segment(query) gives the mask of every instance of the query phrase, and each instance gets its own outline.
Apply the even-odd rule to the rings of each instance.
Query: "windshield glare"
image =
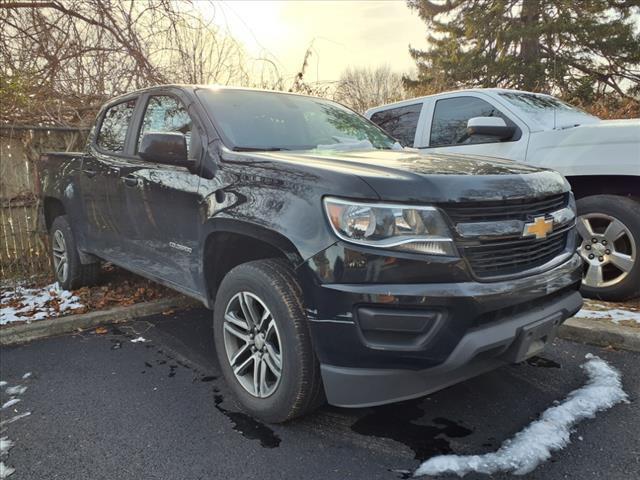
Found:
[[[376,126],[352,111],[336,103],[316,98],[272,92],[224,89],[198,89],[196,93],[210,113],[229,146],[237,150],[294,150],[327,149],[341,150],[374,148],[379,149],[393,149],[400,148],[399,144]]]

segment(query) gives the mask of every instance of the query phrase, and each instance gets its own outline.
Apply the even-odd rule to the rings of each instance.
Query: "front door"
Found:
[[[426,124],[424,134],[428,139],[427,147],[421,147],[426,152],[434,152],[470,154],[482,155],[519,161],[524,161],[526,154],[526,136],[523,131],[524,125],[520,125],[497,107],[487,100],[474,96],[468,95],[438,98],[432,108],[428,109],[430,117]],[[501,117],[507,125],[516,127],[516,132],[512,139],[501,141],[495,137],[475,135],[467,136],[467,124],[468,120],[475,117]]]
[[[186,136],[189,155],[193,157],[201,152],[200,135],[184,105],[178,98],[168,94],[148,96],[136,140],[134,157],[121,171],[121,177],[130,185],[126,190],[126,210],[129,216],[132,232],[130,241],[132,250],[138,259],[135,267],[184,289],[196,292],[198,241],[200,233],[199,201],[198,190],[200,178],[182,166],[162,165],[143,160],[137,156],[138,147],[144,134],[150,132],[180,132]]]

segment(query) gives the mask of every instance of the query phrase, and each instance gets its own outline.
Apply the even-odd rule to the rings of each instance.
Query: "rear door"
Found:
[[[166,281],[183,290],[196,291],[198,241],[200,233],[199,200],[198,189],[200,178],[183,166],[165,165],[141,159],[137,153],[143,134],[150,132],[179,132],[186,136],[189,157],[195,158],[203,153],[202,131],[187,110],[185,99],[181,99],[175,91],[160,91],[142,97],[140,120],[133,141],[133,155],[121,174],[126,185],[126,202],[125,207],[131,226],[130,246],[136,257],[137,268]]]
[[[80,179],[81,192],[85,214],[85,221],[81,227],[89,250],[108,260],[121,260],[126,254],[126,247],[123,242],[127,235],[126,228],[126,219],[123,215],[123,193],[120,181],[120,166],[126,154],[129,130],[136,108],[137,98],[133,97],[114,104],[105,109],[98,120],[96,132],[89,145],[89,154],[83,157]]]
[[[409,147],[420,147],[419,142],[417,143],[417,138],[421,137],[420,127],[420,116],[423,109],[423,102],[419,102],[408,105],[404,105],[383,110],[373,113],[370,119],[402,144]]]
[[[523,162],[526,156],[528,128],[523,122],[493,102],[491,97],[473,92],[466,92],[462,94],[452,94],[432,97],[426,106],[424,114],[426,118],[422,138],[417,147],[426,152],[446,152],[484,155]],[[507,125],[516,127],[516,132],[511,139],[504,141],[488,136],[466,136],[467,121],[475,117],[501,117]]]

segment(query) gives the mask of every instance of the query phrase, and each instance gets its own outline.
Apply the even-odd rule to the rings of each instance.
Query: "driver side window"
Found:
[[[433,147],[497,142],[496,137],[479,135],[468,136],[466,132],[468,120],[475,117],[501,117],[508,126],[516,126],[513,122],[491,104],[479,98],[467,96],[443,99],[436,101],[431,129],[429,146]]]
[[[184,105],[176,98],[166,95],[156,95],[149,98],[140,129],[136,150],[137,151],[140,145],[143,135],[150,132],[175,132],[185,134],[188,156],[192,159],[194,151],[195,139],[192,135],[193,131],[193,123]]]

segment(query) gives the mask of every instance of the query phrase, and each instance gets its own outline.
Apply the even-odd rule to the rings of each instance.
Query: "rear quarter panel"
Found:
[[[38,165],[38,174],[40,182],[40,192],[44,202],[53,199],[60,201],[70,219],[74,234],[78,234],[75,228],[82,219],[82,207],[78,181],[81,170],[84,153],[78,152],[68,152],[62,153],[52,152],[41,155]]]

